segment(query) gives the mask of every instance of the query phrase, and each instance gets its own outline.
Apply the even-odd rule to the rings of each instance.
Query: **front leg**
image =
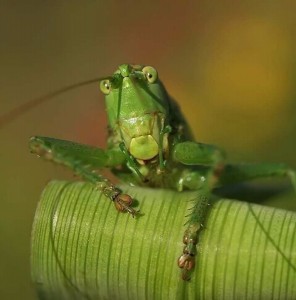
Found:
[[[133,217],[138,213],[131,207],[133,200],[129,195],[124,194],[105,177],[95,172],[96,169],[104,167],[114,167],[123,163],[125,159],[120,150],[105,150],[98,148],[62,140],[44,137],[32,137],[30,140],[29,145],[31,152],[45,159],[65,166],[73,170],[78,175],[87,181],[92,183],[97,188],[102,191],[104,195],[112,201],[118,211],[130,213]]]
[[[213,146],[199,143],[189,142],[176,144],[173,150],[173,159],[176,161],[185,165],[202,165],[206,166],[205,174],[203,175],[197,172],[184,172],[180,179],[179,186],[179,191],[184,188],[195,189],[201,189],[201,194],[197,197],[186,222],[187,228],[184,233],[183,240],[184,246],[183,253],[178,260],[178,266],[183,269],[182,274],[182,278],[188,281],[195,264],[195,256],[197,252],[196,246],[198,242],[199,234],[203,227],[204,220],[207,213],[212,190],[218,181],[224,166],[224,154],[220,149]]]

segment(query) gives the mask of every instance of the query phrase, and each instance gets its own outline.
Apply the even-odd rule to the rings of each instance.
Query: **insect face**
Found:
[[[159,152],[160,143],[164,149],[167,142],[167,134],[163,138],[161,134],[167,124],[167,117],[169,113],[168,106],[168,99],[167,94],[162,84],[158,79],[156,70],[151,67],[125,64],[120,66],[110,79],[103,80],[100,84],[101,90],[105,95],[106,107],[110,129],[118,140],[123,141],[131,155],[140,160],[149,160],[155,157]],[[165,140],[160,141],[161,138]]]

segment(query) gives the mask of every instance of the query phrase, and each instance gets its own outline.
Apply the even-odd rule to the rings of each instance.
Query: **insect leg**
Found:
[[[257,164],[226,164],[223,170],[219,179],[219,184],[223,185],[237,183],[250,180],[262,178],[273,177],[279,177],[277,178],[284,177],[289,178],[293,187],[296,193],[296,171],[288,167],[284,164],[274,163],[259,163]]]
[[[190,276],[195,264],[195,258],[197,251],[196,246],[198,242],[199,235],[202,229],[210,199],[212,189],[218,181],[224,166],[224,154],[220,149],[213,146],[199,143],[189,142],[176,144],[173,150],[173,159],[186,165],[203,165],[207,166],[204,176],[196,172],[185,171],[180,180],[184,186],[190,189],[200,189],[201,193],[196,199],[186,222],[187,228],[184,233],[183,240],[184,246],[183,253],[178,260],[178,266],[183,269],[182,274],[182,280],[189,280]]]
[[[31,152],[45,159],[65,166],[73,170],[78,175],[90,182],[112,201],[113,201],[117,210],[123,212],[129,212],[133,217],[138,213],[131,206],[133,199],[128,195],[124,194],[106,178],[94,171],[96,168],[114,166],[123,163],[125,158],[120,151],[112,150],[105,150],[67,141],[44,137],[32,137],[30,140],[29,145]]]

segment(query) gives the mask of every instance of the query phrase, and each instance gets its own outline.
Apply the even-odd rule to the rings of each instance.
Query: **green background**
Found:
[[[156,67],[168,91],[180,104],[199,141],[218,145],[226,149],[231,161],[284,162],[296,168],[295,145],[296,105],[295,101],[296,41],[295,1],[229,1],[164,1],[156,3],[149,1],[4,1],[0,3],[0,54],[1,78],[0,115],[27,101],[70,84],[100,76],[110,75],[120,63],[148,64]],[[106,121],[103,99],[96,84],[72,91],[32,110],[0,130],[0,171],[0,299],[34,299],[34,291],[30,279],[29,257],[30,253],[30,230],[37,201],[44,185],[52,178],[74,178],[71,173],[44,162],[29,154],[27,147],[28,138],[33,135],[45,135],[104,147],[106,135]]]

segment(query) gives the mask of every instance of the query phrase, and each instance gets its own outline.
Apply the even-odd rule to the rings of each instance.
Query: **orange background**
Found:
[[[284,162],[296,168],[295,115],[296,111],[295,58],[296,34],[295,1],[234,1],[163,1],[156,4],[150,1],[108,1],[9,1],[0,5],[0,21],[1,41],[0,52],[1,66],[0,115],[26,101],[73,83],[110,74],[122,63],[148,64],[156,67],[162,80],[170,93],[180,104],[199,141],[218,145],[227,150],[231,161]],[[0,299],[34,299],[34,291],[30,281],[29,257],[30,253],[30,231],[34,213],[40,193],[48,180],[55,178],[73,178],[72,173],[44,162],[29,154],[27,146],[28,138],[33,135],[44,135],[101,146],[105,146],[106,126],[103,98],[96,84],[72,91],[30,111],[0,130],[1,143],[0,152],[0,232],[1,236],[0,257]]]

